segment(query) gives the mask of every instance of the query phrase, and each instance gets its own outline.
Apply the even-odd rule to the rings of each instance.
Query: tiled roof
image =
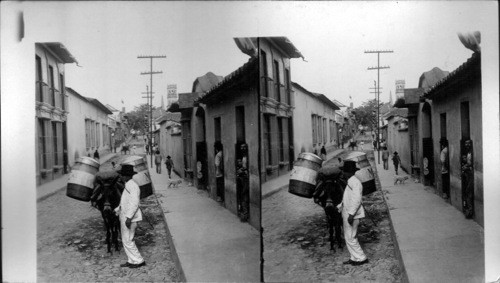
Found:
[[[103,111],[104,113],[109,114],[114,114],[111,111],[98,100],[94,98],[86,97],[87,100],[92,104]]]
[[[173,121],[179,123],[180,123],[181,117],[181,113],[179,112],[171,113],[173,112],[166,112],[158,121],[160,124],[167,121]]]
[[[199,102],[204,103],[211,99],[224,87],[228,86],[237,80],[246,76],[252,76],[252,71],[256,72],[254,75],[256,80],[258,76],[258,58],[252,57],[242,66],[233,72],[228,75],[221,81],[216,85],[214,86],[202,96],[194,102]]]
[[[109,114],[113,114],[109,108],[104,105],[98,100],[94,98],[86,97],[83,96],[77,92],[73,89],[69,87],[65,87],[67,91],[71,93],[77,97],[84,101],[92,104],[103,111],[104,113]]]
[[[456,80],[460,80],[464,75],[467,76],[472,72],[472,75],[480,74],[481,69],[480,68],[480,59],[481,57],[480,52],[475,52],[469,59],[456,69],[438,82],[425,92],[423,96],[426,98],[431,99],[435,98],[440,92],[441,89]]]
[[[321,101],[329,106],[333,109],[336,110],[340,110],[340,107],[335,103],[328,98],[323,94],[319,93],[316,93],[309,91],[299,84],[295,82],[292,82],[292,86],[299,89],[313,98],[317,99]]]
[[[406,108],[396,108],[392,110],[384,115],[385,120],[386,119],[390,119],[391,117],[398,116],[400,117],[407,118],[408,114],[408,109]]]

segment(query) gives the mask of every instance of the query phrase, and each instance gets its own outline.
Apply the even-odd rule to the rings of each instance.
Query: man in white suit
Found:
[[[126,263],[119,265],[122,267],[136,268],[147,265],[146,264],[135,244],[134,239],[135,230],[137,226],[137,222],[142,220],[142,214],[139,208],[140,194],[140,189],[136,182],[132,178],[135,173],[133,165],[123,164],[120,171],[118,171],[122,178],[125,184],[125,187],[121,197],[120,205],[114,211],[119,215],[121,228],[122,243],[128,259]]]
[[[344,191],[342,203],[337,206],[339,210],[342,214],[343,222],[344,236],[348,250],[350,254],[350,259],[344,262],[344,264],[361,265],[369,262],[361,247],[357,238],[357,231],[360,219],[365,217],[365,212],[362,203],[362,191],[363,189],[362,184],[358,178],[354,175],[357,170],[355,161],[345,160],[342,169],[344,171],[344,175],[348,178],[347,185]]]

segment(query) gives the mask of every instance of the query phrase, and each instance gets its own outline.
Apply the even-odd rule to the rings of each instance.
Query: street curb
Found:
[[[289,184],[286,184],[282,186],[272,190],[262,195],[262,199],[264,199],[269,197],[277,193],[283,189],[288,188],[289,186]]]
[[[67,184],[64,185],[60,188],[53,191],[47,194],[41,196],[37,198],[37,203],[42,201],[48,198],[49,197],[50,197],[61,191],[67,187]]]
[[[180,260],[178,253],[175,247],[172,235],[169,229],[165,213],[156,193],[156,191],[154,187],[154,182],[150,182],[152,183],[153,191],[157,204],[162,212],[162,217],[165,225],[165,230],[167,235],[167,239],[171,250],[172,256],[173,261],[174,261],[176,266],[179,273],[179,282],[187,282],[187,280],[183,269]],[[148,172],[150,172],[149,169],[150,169],[148,166]]]
[[[386,196],[381,183],[380,179],[378,175],[378,170],[376,164],[376,159],[375,161],[375,165],[374,169],[377,180],[380,187],[380,191],[382,192],[384,202],[387,208],[389,217],[389,221],[391,228],[391,234],[392,238],[395,248],[395,254],[398,259],[400,263],[402,275],[402,282],[407,283],[409,283],[409,280],[407,272],[404,263],[401,252],[398,242],[397,237],[393,223],[392,217],[390,211],[389,206],[386,200]]]

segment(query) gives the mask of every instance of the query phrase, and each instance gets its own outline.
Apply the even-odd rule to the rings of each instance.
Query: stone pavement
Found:
[[[180,186],[168,188],[169,180],[165,166],[162,164],[162,174],[157,174],[155,168],[149,168],[156,195],[164,212],[167,228],[178,270],[181,274],[181,280],[189,282],[260,282],[260,232],[248,224],[240,222],[239,218],[210,198],[205,191],[201,191],[181,179],[176,174],[172,173],[172,180],[182,180]]]
[[[433,189],[416,182],[410,177],[403,185],[394,185],[394,170],[393,165],[389,163],[389,170],[384,170],[382,163],[377,168],[379,178],[385,194],[400,251],[409,282],[484,282],[484,231],[482,227],[472,220],[466,219],[462,213],[454,207],[446,202],[439,196],[433,193]],[[403,172],[399,176],[407,174]]]

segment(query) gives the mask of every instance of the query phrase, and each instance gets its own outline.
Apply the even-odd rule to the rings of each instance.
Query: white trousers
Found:
[[[348,222],[348,213],[344,212],[342,213],[343,219],[344,236],[346,245],[350,254],[350,259],[357,262],[365,260],[367,258],[362,249],[358,241],[357,236],[357,231],[359,223],[359,219],[354,219],[352,227]]]
[[[144,260],[141,255],[134,241],[135,230],[137,226],[137,222],[132,222],[129,230],[125,225],[126,217],[120,213],[120,220],[122,243],[126,254],[128,258],[128,263],[135,264],[139,264],[145,261]]]

